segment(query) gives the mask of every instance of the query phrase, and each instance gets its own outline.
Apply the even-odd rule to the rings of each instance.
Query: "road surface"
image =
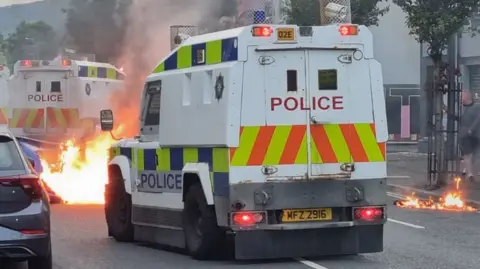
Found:
[[[312,260],[287,260],[263,262],[238,262],[232,261],[198,262],[178,252],[132,244],[119,244],[107,236],[102,206],[62,205],[53,205],[53,244],[55,269],[62,269],[164,269],[313,269],[444,269],[478,269],[480,262],[480,235],[479,231],[480,213],[460,213],[404,210],[391,205],[388,210],[389,220],[385,228],[385,251],[381,253],[349,257],[327,258]],[[24,265],[7,266],[7,269],[25,269]]]

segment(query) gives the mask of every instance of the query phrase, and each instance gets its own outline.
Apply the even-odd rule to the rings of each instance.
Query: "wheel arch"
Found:
[[[183,184],[182,197],[182,201],[185,201],[185,196],[188,192],[189,188],[194,184],[198,182],[201,184],[206,201],[208,205],[214,205],[213,191],[208,164],[200,163],[187,163],[184,167],[182,173]]]
[[[125,156],[115,156],[110,162],[108,166],[110,172],[110,169],[119,169],[121,173],[126,192],[129,194],[133,193],[132,192],[132,187],[131,168],[131,163],[129,159]]]

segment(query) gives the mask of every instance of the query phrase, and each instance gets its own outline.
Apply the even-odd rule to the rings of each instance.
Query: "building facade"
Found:
[[[375,57],[382,65],[386,100],[388,125],[390,141],[414,142],[418,140],[420,136],[422,123],[420,115],[421,111],[421,62],[420,55],[421,47],[414,37],[409,34],[409,30],[406,24],[406,17],[402,9],[389,0],[389,1],[378,3],[383,7],[388,5],[390,9],[388,13],[379,19],[379,26],[370,27],[374,38],[374,49]]]

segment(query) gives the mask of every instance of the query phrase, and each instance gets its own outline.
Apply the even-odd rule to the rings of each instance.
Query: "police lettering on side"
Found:
[[[182,171],[157,172],[159,171],[142,171],[139,173],[140,179],[137,185],[138,192],[157,193],[182,193],[183,182],[182,179]]]

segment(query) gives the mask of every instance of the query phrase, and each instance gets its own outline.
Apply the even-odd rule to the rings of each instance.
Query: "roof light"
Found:
[[[72,61],[68,59],[64,59],[63,61],[62,59],[62,65],[65,66],[71,66],[72,62]]]
[[[358,26],[356,25],[341,25],[339,29],[340,34],[343,36],[347,36],[358,35]]]
[[[269,37],[272,35],[273,31],[271,27],[265,26],[262,26],[258,27],[253,27],[252,30],[252,36],[261,37]]]
[[[20,64],[21,66],[28,67],[32,67],[32,61],[30,60],[22,60]]]

